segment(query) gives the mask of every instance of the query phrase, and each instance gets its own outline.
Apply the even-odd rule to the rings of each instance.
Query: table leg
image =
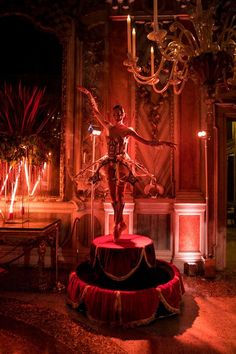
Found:
[[[56,226],[56,238],[55,255],[55,284],[55,291],[57,291],[59,292],[65,289],[65,287],[62,283],[58,281],[58,258],[59,240],[59,229],[60,225],[58,223]]]
[[[45,256],[46,252],[47,244],[45,240],[41,240],[38,246],[38,256],[39,254],[38,263],[39,275],[38,279],[39,283],[38,286],[39,290],[46,290],[48,286],[47,280],[44,273],[44,268],[45,264],[44,259],[45,261]]]

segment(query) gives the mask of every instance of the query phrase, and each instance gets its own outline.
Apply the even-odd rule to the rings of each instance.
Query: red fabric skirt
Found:
[[[162,284],[158,284],[150,288],[132,291],[128,290],[114,290],[103,288],[90,282],[89,279],[83,280],[83,273],[80,277],[75,271],[70,274],[69,283],[67,291],[67,300],[75,309],[82,305],[85,307],[87,315],[90,319],[105,323],[128,325],[135,325],[146,324],[158,317],[159,306],[162,305],[168,314],[172,314],[179,313],[182,296],[184,292],[184,288],[180,272],[174,265],[164,261],[157,261],[157,275],[159,269],[169,275],[169,281]],[[160,276],[158,276],[157,284],[160,280]]]

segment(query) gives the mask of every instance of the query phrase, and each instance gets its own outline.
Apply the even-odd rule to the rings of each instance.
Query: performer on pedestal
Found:
[[[119,239],[122,232],[126,229],[126,225],[123,219],[124,199],[124,193],[126,182],[133,184],[138,180],[132,172],[132,167],[135,163],[130,158],[127,152],[129,136],[144,144],[152,146],[159,146],[163,145],[172,148],[176,147],[174,143],[165,141],[158,141],[148,140],[139,135],[132,127],[129,127],[124,124],[125,113],[123,108],[120,104],[113,107],[113,115],[114,123],[105,120],[99,110],[95,100],[91,93],[83,87],[76,87],[82,92],[86,94],[90,100],[93,110],[94,116],[98,123],[104,128],[107,141],[107,155],[100,159],[98,167],[94,174],[90,179],[95,184],[99,179],[99,169],[104,168],[106,172],[112,204],[114,211],[114,226],[113,235],[115,243]]]

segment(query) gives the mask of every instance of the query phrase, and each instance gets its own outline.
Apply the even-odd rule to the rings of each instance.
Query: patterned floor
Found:
[[[154,353],[173,354],[207,353],[214,354],[236,354],[236,336],[235,332],[236,320],[236,273],[232,270],[218,273],[215,279],[207,280],[202,277],[183,277],[186,293],[183,298],[182,310],[180,315],[157,320],[149,325],[135,328],[116,328],[108,326],[100,326],[88,320],[83,314],[76,311],[66,305],[66,292],[58,292],[51,288],[41,292],[28,288],[38,283],[33,279],[37,274],[36,270],[30,275],[29,270],[19,269],[9,273],[9,281],[0,282],[2,289],[0,293],[0,354],[27,353],[39,354],[86,353],[109,353],[150,354]],[[66,284],[68,272],[64,271],[59,274],[62,283]],[[52,278],[47,274],[49,280]]]

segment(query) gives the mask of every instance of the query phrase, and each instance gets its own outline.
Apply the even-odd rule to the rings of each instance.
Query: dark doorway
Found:
[[[236,270],[236,120],[232,119],[227,119],[227,232],[226,255],[226,266],[228,270]]]

